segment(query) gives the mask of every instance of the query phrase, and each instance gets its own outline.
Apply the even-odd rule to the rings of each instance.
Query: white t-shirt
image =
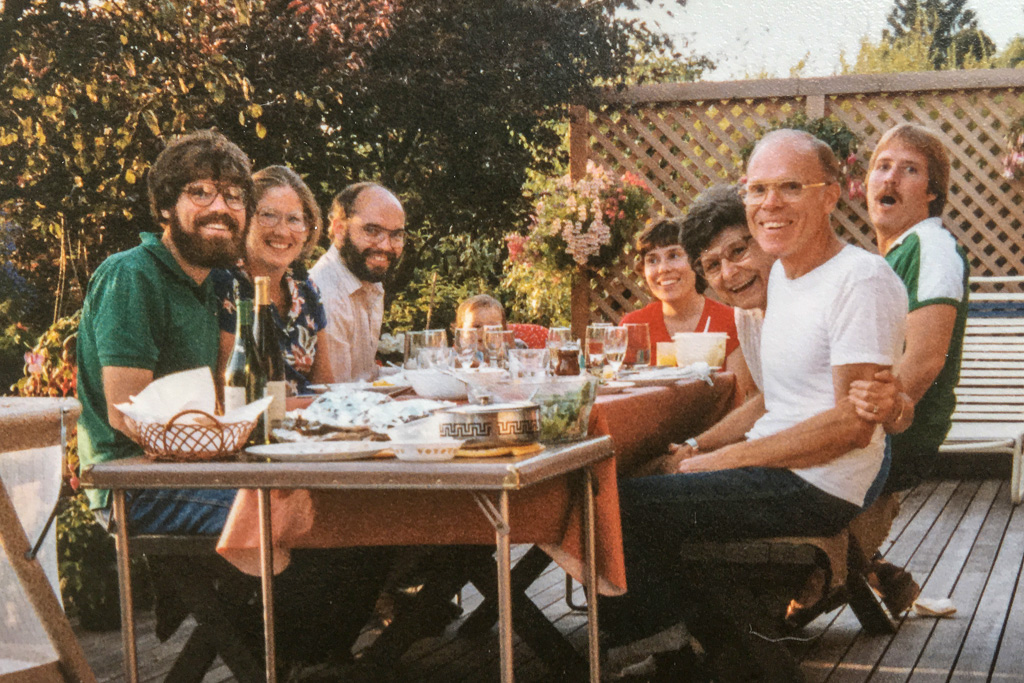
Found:
[[[310,270],[309,275],[319,289],[327,320],[325,348],[317,351],[326,352],[331,382],[346,382],[362,379],[374,379],[378,375],[375,358],[382,325],[384,290],[381,284],[360,281],[344,264],[336,246],[332,245]]]
[[[906,292],[900,280],[884,260],[857,247],[845,246],[836,256],[812,271],[791,281],[779,261],[773,266],[768,285],[768,305],[762,330],[761,354],[766,412],[746,435],[750,440],[771,435],[806,420],[835,406],[832,367],[862,363],[897,366],[903,349],[905,320],[908,306]],[[884,432],[879,424],[868,447],[853,450],[825,464],[791,470],[821,490],[860,506],[883,460]]]
[[[733,309],[738,339],[747,367],[754,382],[758,389],[763,391],[763,383],[760,353],[761,333],[764,317],[763,311],[759,309],[743,309],[738,307]]]

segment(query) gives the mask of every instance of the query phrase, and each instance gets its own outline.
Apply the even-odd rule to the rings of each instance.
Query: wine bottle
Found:
[[[243,406],[259,398],[263,393],[263,384],[265,380],[260,379],[260,370],[256,365],[258,361],[252,330],[253,326],[253,301],[245,299],[237,299],[235,304],[236,312],[236,328],[234,345],[225,370],[224,378],[224,409],[225,413]]]
[[[278,338],[279,333],[270,308],[269,291],[269,277],[255,277],[255,310],[253,330],[258,364],[265,375],[265,395],[274,398],[263,417],[263,441],[269,443],[272,430],[280,424],[285,414],[286,383],[284,369],[284,361]]]

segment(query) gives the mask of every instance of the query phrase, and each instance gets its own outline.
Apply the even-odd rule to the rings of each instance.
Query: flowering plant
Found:
[[[652,198],[644,181],[633,173],[627,173],[618,179],[592,161],[588,161],[585,176],[574,182],[568,174],[559,178],[543,180],[539,188],[529,231],[526,235],[515,234],[505,237],[510,261],[514,264],[523,262],[552,271],[566,272],[577,266],[597,269],[610,266],[621,256],[627,243],[647,219]]]
[[[1009,127],[1006,138],[1008,147],[1007,153],[1003,160],[1004,164],[1003,177],[1008,180],[1024,180],[1024,116]]]

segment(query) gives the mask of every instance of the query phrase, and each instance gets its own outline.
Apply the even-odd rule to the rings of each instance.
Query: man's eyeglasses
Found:
[[[722,247],[715,252],[704,252],[694,265],[694,270],[709,280],[720,276],[723,262],[727,261],[734,265],[740,264],[749,254],[749,244],[752,236],[748,235]]]
[[[392,245],[399,247],[403,246],[407,237],[407,233],[404,229],[388,230],[382,227],[372,224],[365,224],[360,227],[365,235],[371,242],[379,244],[388,239]]]
[[[792,202],[798,200],[806,189],[821,187],[831,184],[830,182],[804,183],[798,181],[789,180],[774,182],[750,182],[740,188],[740,194],[744,203],[749,206],[759,205],[765,201],[769,193],[774,190],[779,198],[785,202]]]
[[[294,214],[284,215],[275,211],[264,209],[256,212],[256,220],[263,228],[275,228],[283,219],[287,229],[296,234],[301,234],[307,232],[307,226],[305,218],[302,214]]]
[[[234,185],[221,185],[208,181],[191,183],[184,188],[183,192],[196,206],[204,208],[212,205],[218,194],[222,197],[226,206],[233,210],[240,210],[246,207],[246,196],[244,191],[241,187]]]

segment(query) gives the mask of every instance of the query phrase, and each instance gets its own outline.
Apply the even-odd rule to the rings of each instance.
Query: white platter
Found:
[[[696,375],[687,368],[666,367],[659,369],[654,368],[640,371],[633,374],[628,375],[628,381],[639,387],[660,386],[665,386],[674,384],[685,379],[692,379]]]
[[[607,395],[620,393],[629,388],[636,386],[635,382],[629,381],[609,381],[599,385],[597,391],[598,395]]]
[[[327,391],[342,392],[350,392],[359,390],[390,395],[397,393],[403,390],[408,389],[411,385],[406,382],[395,382],[388,385],[380,386],[375,386],[371,383],[367,382],[351,382],[347,383],[317,384],[308,385],[309,391],[316,394],[326,393]]]
[[[329,441],[325,442],[295,442],[249,446],[244,451],[251,455],[284,462],[322,462],[355,460],[371,457],[388,447],[388,442],[378,441]]]

